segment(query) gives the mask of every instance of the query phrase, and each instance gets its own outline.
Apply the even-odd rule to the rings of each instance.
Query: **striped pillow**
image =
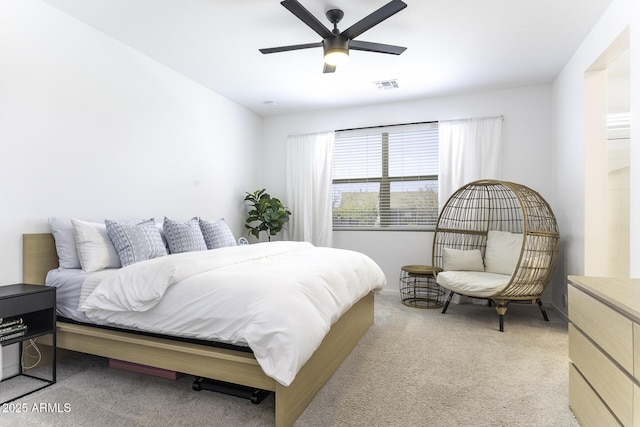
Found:
[[[109,220],[105,220],[108,235],[115,247],[121,263],[123,267],[141,261],[167,255],[166,249],[163,242],[160,232],[153,218],[135,225],[131,225]]]
[[[208,249],[215,249],[224,247],[235,246],[237,245],[235,238],[233,234],[226,223],[223,218],[216,221],[207,221],[200,219],[199,221],[199,225],[203,234],[206,245]]]
[[[163,224],[163,228],[169,249],[171,254],[186,252],[208,250],[203,235],[199,225],[198,218],[194,218],[183,223],[178,222],[165,217]]]

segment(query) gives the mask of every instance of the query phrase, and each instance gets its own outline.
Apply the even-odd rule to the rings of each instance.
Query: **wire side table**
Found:
[[[444,289],[436,283],[436,275],[439,270],[427,265],[406,265],[401,268],[400,285],[401,300],[403,304],[411,307],[432,309],[435,308],[441,308],[443,304]]]

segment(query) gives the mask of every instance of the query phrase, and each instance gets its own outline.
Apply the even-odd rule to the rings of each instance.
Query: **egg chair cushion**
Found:
[[[440,286],[460,294],[473,297],[490,297],[502,291],[509,283],[512,277],[511,275],[498,274],[487,272],[465,271],[443,271],[437,274],[436,281]]]
[[[504,231],[489,230],[487,236],[485,255],[484,259],[485,271],[488,272],[507,275],[513,275],[518,263],[522,249],[523,243],[523,234]]]
[[[461,250],[449,248],[443,248],[443,270],[470,271],[484,271],[484,266],[481,253],[479,249],[469,250]]]

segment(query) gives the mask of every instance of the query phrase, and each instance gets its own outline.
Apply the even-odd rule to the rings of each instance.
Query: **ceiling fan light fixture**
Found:
[[[339,50],[335,49],[337,50],[333,50],[325,52],[324,60],[326,64],[337,66],[343,65],[349,61],[349,56],[348,51],[344,50]]]
[[[325,63],[334,66],[338,66],[343,65],[349,61],[349,50],[348,48],[349,40],[343,37],[337,36],[338,37],[328,38],[323,41],[324,55],[324,59]]]

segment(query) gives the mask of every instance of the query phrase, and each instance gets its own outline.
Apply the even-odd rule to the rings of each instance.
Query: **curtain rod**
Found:
[[[404,123],[385,125],[381,125],[365,127],[355,128],[343,129],[335,130],[335,132],[344,132],[348,131],[361,130],[372,129],[389,127],[400,126],[414,125],[427,124],[431,124],[438,123],[437,119],[434,121],[417,122],[409,123]]]
[[[383,125],[364,127],[356,128],[342,129],[336,130],[333,132],[344,132],[348,131],[361,130],[381,128],[400,126],[416,125],[425,124],[431,124],[438,123],[441,121],[435,120],[433,121],[416,122],[410,123],[403,123],[387,125]],[[504,120],[503,114],[498,116],[494,116],[480,117],[483,118],[500,118]],[[454,119],[450,121],[461,120],[468,120],[466,119]],[[448,119],[444,121],[449,121]]]

